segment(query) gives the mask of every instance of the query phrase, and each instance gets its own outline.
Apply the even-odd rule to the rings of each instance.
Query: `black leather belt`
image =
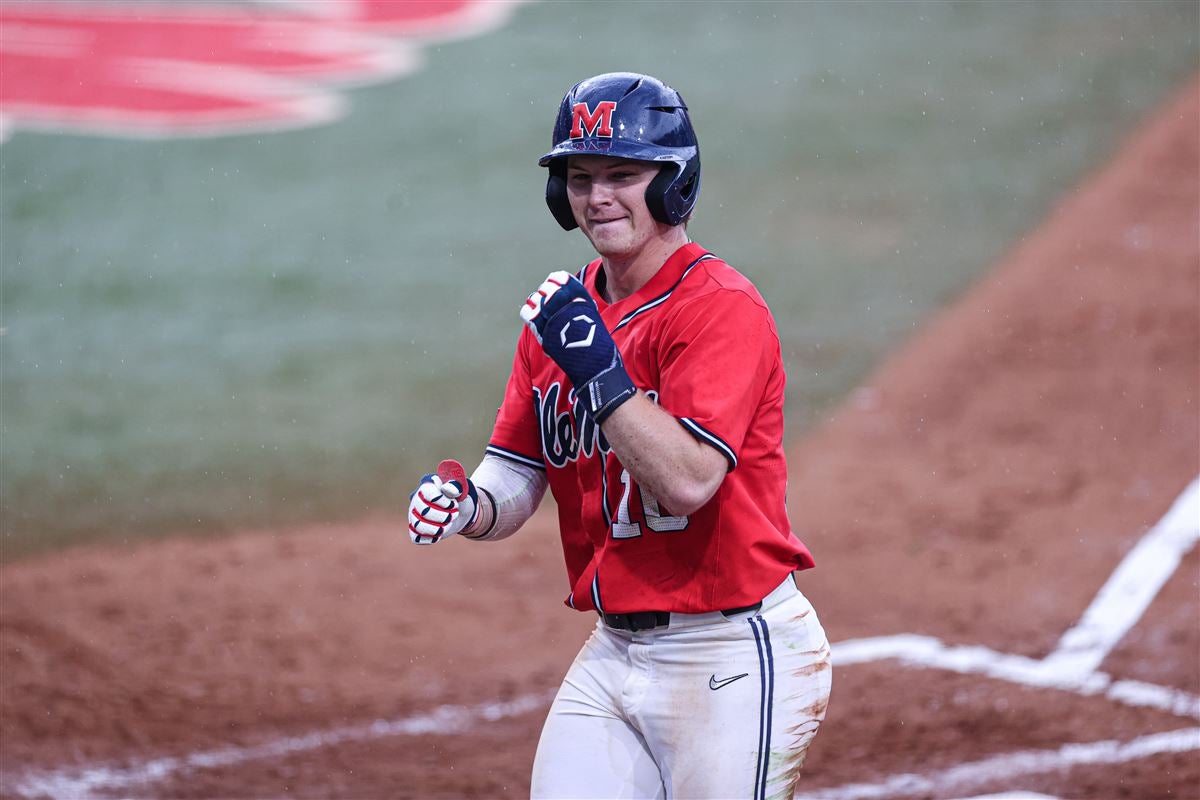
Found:
[[[617,614],[605,613],[601,615],[606,625],[611,628],[635,632],[669,626],[671,613],[662,611],[648,611]],[[748,606],[722,610],[721,613],[727,617],[759,610],[762,605],[761,601]]]

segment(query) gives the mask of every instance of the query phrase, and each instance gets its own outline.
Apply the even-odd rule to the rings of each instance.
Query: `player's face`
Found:
[[[645,201],[645,193],[648,185],[657,175],[661,165],[655,163],[598,156],[573,156],[568,159],[567,174],[568,198],[577,223],[600,255],[611,257],[633,257],[664,229],[669,227],[657,222],[650,213]]]

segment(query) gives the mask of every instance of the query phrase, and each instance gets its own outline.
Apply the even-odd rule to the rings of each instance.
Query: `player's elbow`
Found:
[[[724,457],[708,446],[695,442],[688,452],[689,457],[678,461],[664,481],[663,494],[658,496],[661,504],[670,510],[669,516],[689,516],[710,502],[720,487],[728,471],[727,463]]]
[[[707,504],[715,495],[721,483],[723,476],[707,476],[701,479],[675,481],[659,500],[668,516],[689,516]]]

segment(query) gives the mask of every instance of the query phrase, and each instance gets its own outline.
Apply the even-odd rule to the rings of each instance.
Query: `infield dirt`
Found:
[[[823,426],[791,449],[790,509],[795,526],[817,556],[818,568],[799,577],[833,640],[910,632],[1040,659],[1077,620],[1122,558],[1200,471],[1200,152],[1200,82],[1193,82],[1003,260],[983,283],[922,329]],[[217,540],[178,539],[130,548],[85,548],[4,566],[0,634],[0,790],[13,797],[30,774],[103,765],[114,768],[229,746],[248,747],[345,726],[424,715],[445,704],[472,706],[534,695],[537,709],[459,731],[380,737],[203,767],[168,769],[137,784],[91,784],[95,796],[218,797],[517,797],[527,793],[529,767],[549,698],[594,619],[561,606],[566,587],[552,516],[543,510],[516,538],[494,545],[457,541],[418,550],[408,542],[400,516],[349,526],[250,532]],[[1079,695],[880,661],[837,669],[828,721],[813,746],[801,785],[804,792],[904,773],[924,774],[990,756],[1195,727],[1195,719]],[[1100,666],[1106,673],[1200,694],[1200,555],[1193,549],[1139,622]],[[1200,750],[994,779],[976,792],[1019,789],[1075,798],[1200,798]]]

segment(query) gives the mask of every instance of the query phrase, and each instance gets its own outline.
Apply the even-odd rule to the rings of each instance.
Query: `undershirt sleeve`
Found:
[[[485,492],[492,502],[490,512],[486,504],[481,507],[480,517],[475,526],[478,530],[463,532],[465,539],[493,541],[506,538],[516,532],[536,510],[543,497],[548,485],[548,479],[544,471],[488,454],[471,475],[471,480],[481,492]]]

